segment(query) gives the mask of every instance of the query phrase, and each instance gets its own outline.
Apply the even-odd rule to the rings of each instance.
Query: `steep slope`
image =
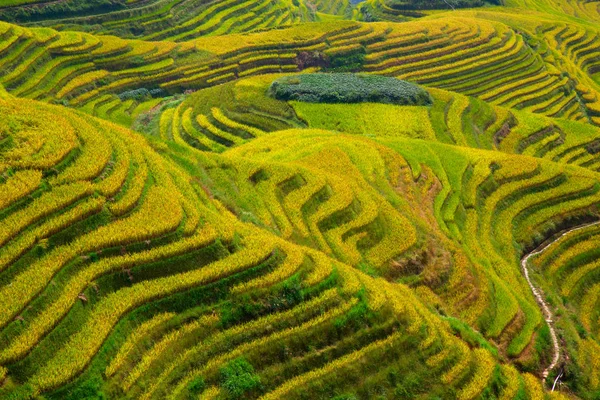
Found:
[[[473,18],[481,18],[506,23],[514,29],[524,32],[529,46],[533,48],[543,59],[549,69],[558,72],[572,80],[575,84],[575,96],[578,101],[586,104],[590,118],[597,124],[600,113],[599,92],[600,88],[597,73],[600,56],[598,49],[598,38],[600,34],[597,23],[578,18],[573,18],[566,14],[553,15],[530,12],[524,14],[520,10],[508,8],[499,12],[477,11],[462,11],[452,14],[467,16]]]
[[[225,151],[226,164],[219,168],[207,168],[201,179],[205,188],[215,187],[214,194],[232,211],[288,240],[301,244],[314,246],[336,258],[373,274],[434,290],[448,313],[468,322],[496,344],[502,353],[527,369],[535,370],[551,360],[550,343],[542,316],[525,280],[520,275],[520,255],[557,231],[596,218],[598,197],[597,152],[598,129],[587,124],[551,119],[495,107],[471,99],[441,91],[433,91],[434,107],[404,107],[381,104],[333,105],[279,102],[264,95],[272,77],[264,76],[197,92],[176,108],[166,108],[160,116],[160,134],[163,139],[208,150]],[[390,221],[409,218],[414,228],[403,226],[398,232],[416,231],[416,241],[405,251],[396,246],[391,254],[381,245],[397,231]],[[401,154],[406,161],[394,166],[384,146],[367,151],[366,135]],[[292,126],[320,127],[354,134],[350,137],[298,130],[277,132]],[[578,343],[587,335],[560,330],[561,340]],[[241,167],[237,156],[262,162],[253,168]],[[386,201],[404,216],[386,217]],[[498,150],[503,153],[470,150],[463,146]],[[378,195],[365,197],[365,188],[371,186]],[[588,366],[568,364],[574,373]],[[573,357],[579,350],[572,348],[562,356]],[[422,204],[433,202],[427,213]],[[186,165],[195,165],[199,162],[187,160]],[[453,148],[436,142],[462,146]]]
[[[401,174],[392,177],[380,176],[371,184],[398,187],[378,216],[367,216],[367,202],[378,195],[366,185],[354,188],[362,212],[341,225],[322,223],[347,195],[334,182],[335,171],[323,176],[310,153],[348,154],[348,163],[354,156],[337,135],[321,131],[295,131],[276,133],[268,141],[260,139],[221,156],[164,146],[118,127],[63,110],[31,101],[2,101],[2,195],[1,268],[0,277],[2,394],[10,398],[27,398],[43,392],[50,398],[77,398],[102,394],[139,398],[179,398],[190,395],[219,396],[241,389],[248,397],[279,398],[319,397],[351,392],[365,398],[374,392],[450,394],[467,399],[486,391],[510,397],[542,390],[539,381],[529,375],[521,376],[513,367],[500,365],[494,349],[478,333],[435,310],[436,295],[413,279],[414,290],[403,284],[369,276],[341,261],[334,247],[321,247],[315,226],[324,231],[325,243],[353,248],[379,269],[394,257],[400,272],[410,273],[410,264],[402,265],[402,255],[416,243],[413,231],[432,215],[425,209],[411,215],[398,196],[420,193],[433,214],[439,201],[427,193],[435,175],[420,175],[430,183],[420,189],[403,158],[393,150],[399,142],[386,143],[390,149],[362,139],[360,143],[387,158],[387,165]],[[271,182],[287,187],[285,199],[300,209],[312,242],[300,243],[273,233],[232,207],[235,197],[221,199],[232,168],[238,168],[237,181],[247,180],[270,206],[265,207],[276,218],[278,212]],[[420,274],[423,283],[441,285],[447,272],[455,285],[465,285],[467,276],[475,286],[474,272],[482,277],[493,273],[467,267],[457,259],[449,271],[436,270],[435,261]],[[313,185],[311,175],[326,180],[330,200],[315,196],[315,212],[292,199]],[[327,140],[303,155],[280,144],[293,138],[300,147],[317,137]],[[248,385],[225,379],[231,370],[242,369],[261,385]],[[389,214],[406,213],[404,225],[393,234],[379,224],[394,223]],[[455,302],[474,307],[478,302],[469,290]],[[307,183],[297,187],[283,175],[298,176]],[[265,158],[264,145],[280,149]],[[166,153],[185,169],[156,152]],[[368,370],[368,378],[357,380],[348,377],[362,376]],[[438,307],[454,303],[444,299]]]

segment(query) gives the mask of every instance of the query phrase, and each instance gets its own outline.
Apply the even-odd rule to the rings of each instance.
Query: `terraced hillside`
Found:
[[[7,24],[0,25],[3,39],[0,82],[14,95],[76,106],[101,117],[112,114],[119,114],[118,120],[129,121],[157,103],[138,101],[216,85],[242,77],[277,72],[291,72],[318,65],[327,70],[339,70],[341,65],[370,73],[392,76],[477,97],[490,103],[529,110],[552,116],[561,116],[598,123],[600,116],[600,87],[592,78],[596,66],[580,59],[579,66],[573,64],[574,75],[561,73],[553,61],[544,59],[527,44],[524,36],[503,23],[461,18],[431,20],[426,31],[419,22],[399,24],[363,24],[348,22],[316,23],[299,27],[241,36],[231,35],[180,43],[135,41],[70,32],[58,32],[46,29],[27,29]]]
[[[152,397],[179,397],[187,393],[217,396],[237,384],[226,380],[229,369],[244,368],[259,384],[244,390],[268,398],[353,392],[364,396],[375,391],[450,393],[465,399],[487,390],[499,393],[537,393],[542,389],[538,380],[500,363],[498,352],[475,331],[433,311],[426,304],[438,296],[432,291],[447,285],[458,286],[448,299],[440,292],[440,306],[461,309],[473,321],[479,319],[489,336],[499,335],[511,318],[488,307],[495,302],[487,287],[478,287],[476,276],[498,273],[473,266],[465,255],[428,224],[441,211],[426,187],[436,179],[429,166],[414,183],[410,165],[394,148],[402,142],[394,140],[384,144],[347,137],[347,146],[340,148],[335,135],[322,131],[283,131],[220,156],[174,148],[173,160],[156,152],[167,152],[165,146],[113,125],[66,112],[57,120],[56,107],[13,99],[2,102],[3,125],[2,284],[0,288],[3,392],[6,396],[22,398],[45,393],[51,398],[77,397],[105,390],[113,396]],[[438,254],[440,265],[432,259],[417,276],[409,273],[414,267],[393,260],[408,251]],[[526,345],[539,321],[534,308],[524,308],[526,318],[510,348]],[[369,185],[360,169],[381,162],[401,172],[391,181],[383,174]],[[419,277],[400,284],[372,277],[349,266],[360,261],[387,276]],[[245,206],[244,199],[227,190],[233,182],[246,186],[257,210]],[[303,156],[286,145],[265,159],[261,147],[290,142],[308,149]],[[373,156],[354,160],[353,146],[368,144]],[[415,215],[410,197],[417,196],[430,205]],[[354,170],[351,187],[342,184],[337,171],[347,173],[349,167]],[[365,381],[348,380],[353,373],[363,374],[368,367],[373,375]],[[554,174],[552,164],[537,163],[541,176]],[[393,192],[382,208],[377,187]],[[519,298],[505,292],[512,310],[519,312]],[[327,141],[313,149],[305,147],[316,136]],[[573,208],[594,198],[574,195]],[[401,362],[422,359],[422,371]],[[427,154],[427,145],[414,141],[415,146]],[[510,164],[510,156],[490,156]],[[327,162],[326,154],[339,159],[335,164]],[[280,201],[275,191],[286,193]],[[485,308],[491,315],[477,315]],[[320,169],[317,158],[329,172]],[[420,288],[415,293],[406,284]]]
[[[0,8],[0,83],[0,399],[455,399],[597,399],[600,395],[600,250],[600,9],[595,1],[508,0],[500,4],[466,1],[225,0],[217,2],[189,0],[9,0]],[[304,72],[329,86],[306,94],[291,90],[288,101],[274,99],[273,81],[300,86]],[[359,94],[372,75],[382,75],[375,91],[342,104],[345,89]]]
[[[518,253],[514,241],[525,247],[568,219],[586,219],[594,210],[598,189],[596,173],[551,162],[395,137],[371,139],[310,130],[290,130],[270,134],[217,156],[174,145],[170,151],[162,142],[150,141],[114,125],[66,112],[58,121],[55,106],[13,99],[3,102],[3,184],[2,303],[4,394],[21,398],[41,393],[60,398],[104,391],[114,396],[158,397],[200,392],[215,395],[225,390],[224,370],[249,363],[261,385],[248,390],[272,398],[310,393],[318,396],[345,392],[363,395],[386,389],[399,393],[423,390],[470,398],[487,389],[498,394],[538,393],[540,382],[508,365],[493,367],[507,356],[514,357],[520,367],[534,371],[544,360],[544,343],[536,332],[544,326],[523,280],[512,268]],[[349,377],[357,364],[372,365],[373,377],[357,386]],[[424,371],[414,371],[414,357],[422,357]],[[390,377],[411,369],[411,381]],[[306,337],[315,338],[315,348],[305,349]],[[388,365],[376,354],[384,347]],[[413,362],[403,366],[393,353]],[[534,341],[536,352],[524,351]],[[476,230],[474,237],[461,234]],[[572,368],[590,368],[583,363]]]
[[[304,3],[281,0],[250,1],[228,0],[223,2],[182,0],[136,0],[132,1],[116,0],[104,1],[78,0],[59,1],[25,1],[23,5],[9,3],[6,8],[0,5],[0,16],[3,20],[20,23],[35,21],[35,25],[43,25],[66,29],[91,31],[95,33],[108,34],[145,39],[161,39],[183,40],[210,34],[215,35],[233,32],[240,32],[292,24],[296,22],[314,20],[315,16]]]
[[[369,2],[365,5],[355,1],[341,0],[248,0],[207,1],[177,0],[64,0],[60,1],[28,0],[11,0],[0,5],[0,18],[6,21],[74,30],[82,30],[90,32],[146,39],[160,38],[178,40],[193,38],[209,34],[222,34],[228,32],[242,32],[317,20],[327,20],[333,16],[351,19],[372,20],[376,18],[388,20],[405,20],[409,17],[422,16],[417,10],[428,10],[448,7],[449,3],[432,1],[424,2],[409,1],[403,2]],[[456,3],[456,7],[478,7],[487,4],[480,0],[462,0]]]

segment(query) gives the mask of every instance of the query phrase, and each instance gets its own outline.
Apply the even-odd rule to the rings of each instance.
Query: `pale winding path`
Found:
[[[551,245],[562,238],[576,231],[596,225],[600,224],[600,220],[595,222],[586,224],[567,230],[550,242],[532,251],[524,256],[521,260],[521,266],[525,277],[536,300],[542,311],[545,320],[549,328],[551,336],[553,348],[553,353],[552,362],[545,369],[542,374],[544,381],[550,372],[555,368],[559,361],[561,351],[553,322],[554,316],[543,296],[543,292],[539,288],[535,286],[530,278],[529,273],[528,261],[531,257],[539,254],[543,252]]]

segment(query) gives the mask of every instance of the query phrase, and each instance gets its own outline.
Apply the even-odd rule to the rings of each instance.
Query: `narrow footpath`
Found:
[[[545,369],[542,374],[544,381],[552,370],[556,367],[560,359],[561,351],[554,325],[554,315],[552,311],[544,298],[543,293],[540,288],[536,287],[533,283],[530,277],[528,263],[529,259],[532,257],[542,253],[551,245],[562,238],[576,231],[600,224],[600,220],[595,222],[583,225],[567,230],[550,242],[541,246],[524,256],[521,260],[521,265],[523,273],[536,300],[541,310],[545,320],[549,328],[552,341],[553,350],[552,361]]]

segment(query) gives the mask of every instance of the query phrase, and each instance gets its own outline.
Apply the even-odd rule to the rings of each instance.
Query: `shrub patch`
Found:
[[[417,85],[391,77],[346,73],[311,73],[284,77],[274,80],[269,89],[270,95],[280,100],[294,100],[315,103],[358,103],[363,102],[384,103],[402,105],[427,105],[432,103],[429,93]]]

